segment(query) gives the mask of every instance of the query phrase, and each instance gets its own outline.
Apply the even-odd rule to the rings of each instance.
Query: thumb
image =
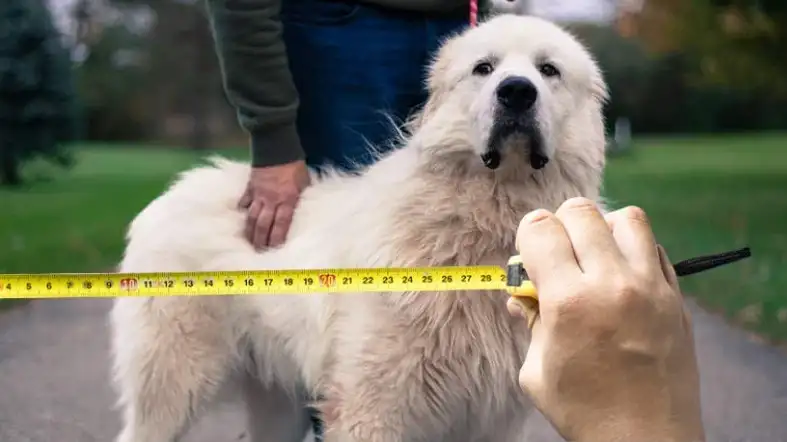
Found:
[[[533,298],[522,298],[511,296],[507,302],[507,309],[512,316],[519,316],[525,318],[528,324],[528,328],[532,329],[535,322],[539,315],[538,304]]]
[[[239,201],[238,202],[238,208],[240,209],[244,209],[248,208],[251,204],[253,200],[252,195],[251,186],[247,186]]]

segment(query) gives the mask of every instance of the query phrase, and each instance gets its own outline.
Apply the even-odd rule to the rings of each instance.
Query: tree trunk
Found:
[[[210,58],[212,37],[206,21],[199,8],[193,8],[191,12],[192,16],[192,25],[186,42],[192,49],[191,56],[193,69],[189,76],[191,80],[190,103],[189,107],[192,125],[189,142],[191,149],[199,151],[206,150],[212,147],[211,133],[209,122],[211,114],[212,88],[211,65],[213,60]]]
[[[201,100],[195,100],[193,105],[191,118],[192,122],[192,129],[190,135],[190,140],[189,144],[192,149],[198,151],[208,150],[211,146],[211,134],[208,124],[208,118],[204,101],[209,98],[201,94]]]
[[[19,169],[19,163],[17,162],[9,148],[0,146],[0,185],[5,186],[16,186],[20,185],[22,181]]]

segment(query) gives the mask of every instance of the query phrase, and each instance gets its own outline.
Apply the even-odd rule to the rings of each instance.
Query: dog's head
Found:
[[[550,163],[565,149],[596,149],[603,158],[603,122],[601,109],[607,97],[606,86],[598,67],[588,51],[569,33],[553,23],[539,18],[506,14],[497,16],[446,41],[431,64],[428,78],[429,100],[415,120],[414,127],[424,146],[439,155],[459,156],[473,154],[472,160],[491,169],[505,168],[507,163],[525,163],[531,171],[550,167]]]

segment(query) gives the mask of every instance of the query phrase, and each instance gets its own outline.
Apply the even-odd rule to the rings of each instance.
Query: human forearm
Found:
[[[660,416],[633,416],[628,413],[622,413],[616,416],[608,415],[606,418],[587,423],[568,440],[576,442],[705,442],[703,425],[700,418],[692,413],[690,416],[676,414],[668,417]]]
[[[705,442],[704,434],[701,425],[698,427],[692,424],[671,424],[669,428],[660,428],[653,432],[652,426],[647,423],[643,426],[641,422],[618,422],[616,425],[606,429],[599,428],[591,434],[582,435],[574,439],[568,439],[574,442]]]
[[[565,439],[574,442],[704,442],[704,432],[696,373],[691,369],[667,373],[651,365],[648,357],[640,354],[630,355],[622,358],[614,356],[617,351],[604,351],[602,347],[590,347],[587,351],[603,353],[604,360],[619,359],[614,364],[627,366],[627,372],[613,374],[605,367],[576,364],[576,369],[564,370],[561,380],[573,386],[564,392],[555,391],[546,402],[535,400],[542,412]]]
[[[290,74],[284,43],[282,39],[282,25],[279,19],[280,0],[206,0],[217,52],[222,72],[224,87],[229,101],[236,108],[241,126],[251,134],[252,164],[259,167],[277,165],[303,159],[304,155],[296,129],[295,122],[298,103],[298,96]]]

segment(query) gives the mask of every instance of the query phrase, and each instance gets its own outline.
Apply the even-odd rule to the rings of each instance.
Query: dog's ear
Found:
[[[423,106],[412,114],[405,123],[405,127],[409,133],[413,133],[421,127],[426,121],[433,116],[442,100],[442,95],[445,93],[438,89],[431,90],[427,99]]]
[[[602,105],[606,103],[609,99],[609,90],[599,63],[590,51],[589,47],[581,42],[578,37],[574,36],[588,54],[592,67],[590,80],[591,80],[590,92],[593,98]]]
[[[609,93],[608,86],[604,78],[603,73],[599,64],[592,52],[589,45],[575,32],[572,32],[569,28],[565,27],[563,29],[574,39],[588,56],[592,67],[590,81],[590,94],[599,104],[603,105],[609,101]]]
[[[593,80],[591,88],[591,92],[594,98],[601,104],[605,104],[609,99],[609,91],[607,86],[603,78],[599,77]]]
[[[609,93],[608,86],[605,81],[602,73],[598,65],[595,65],[591,79],[591,93],[594,98],[602,105],[606,103],[609,99]]]
[[[458,30],[455,34],[443,37],[443,39],[438,50],[433,54],[428,66],[427,75],[427,88],[430,94],[437,93],[437,91],[450,77],[450,70],[453,59],[453,54],[457,53],[456,47],[460,38],[462,37]]]
[[[454,38],[447,38],[432,58],[427,68],[427,79],[425,85],[428,95],[427,99],[423,106],[411,115],[405,126],[411,134],[416,130],[426,121],[432,116],[439,106],[447,92],[444,90],[447,86],[445,83],[449,77],[450,59],[450,55],[454,42]]]

